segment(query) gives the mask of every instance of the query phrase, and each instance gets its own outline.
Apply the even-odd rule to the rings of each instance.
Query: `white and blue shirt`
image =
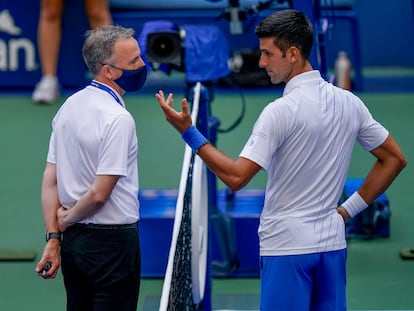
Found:
[[[346,248],[344,221],[341,216],[335,211],[346,179],[355,141],[358,141],[365,150],[372,150],[384,142],[388,135],[388,131],[374,119],[362,101],[350,92],[336,87],[322,79],[318,71],[309,71],[296,76],[287,83],[282,97],[267,105],[256,122],[250,137],[240,155],[260,165],[268,174],[264,205],[259,224],[260,256],[269,256],[303,254],[337,250]]]

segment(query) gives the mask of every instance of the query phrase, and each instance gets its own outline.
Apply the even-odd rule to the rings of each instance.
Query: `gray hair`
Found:
[[[96,28],[92,30],[88,30],[85,35],[86,38],[83,47],[82,52],[83,58],[89,70],[94,77],[99,72],[103,64],[110,62],[114,52],[114,45],[118,39],[123,39],[134,38],[135,30],[131,28],[126,28],[119,26],[110,25]]]

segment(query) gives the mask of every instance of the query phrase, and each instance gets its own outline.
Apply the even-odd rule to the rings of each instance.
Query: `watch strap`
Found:
[[[47,242],[51,239],[58,239],[61,243],[62,239],[62,233],[58,232],[50,232],[46,234],[46,242]]]

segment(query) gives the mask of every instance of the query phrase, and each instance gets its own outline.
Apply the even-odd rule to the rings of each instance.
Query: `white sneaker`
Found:
[[[33,102],[38,103],[53,104],[59,99],[60,95],[60,88],[58,80],[55,76],[44,76],[36,85],[32,97]]]

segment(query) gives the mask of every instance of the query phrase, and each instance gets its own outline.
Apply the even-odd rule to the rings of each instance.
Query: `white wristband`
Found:
[[[358,191],[355,191],[341,206],[345,208],[345,209],[351,217],[353,217],[368,207],[368,205],[362,198],[359,194]]]

